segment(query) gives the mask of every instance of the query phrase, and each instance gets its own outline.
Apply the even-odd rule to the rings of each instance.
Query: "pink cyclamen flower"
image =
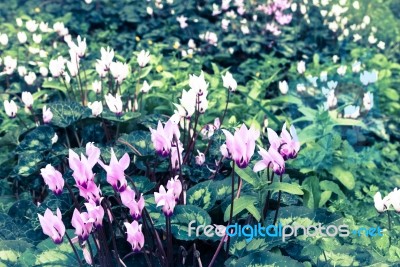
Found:
[[[101,202],[101,195],[102,193],[99,187],[100,186],[97,186],[95,182],[91,180],[90,180],[86,182],[85,186],[77,184],[76,186],[79,190],[79,194],[88,201],[92,201],[98,204]]]
[[[229,152],[232,156],[232,158],[239,168],[246,168],[248,165],[251,158],[254,153],[256,139],[258,139],[260,133],[252,127],[248,130],[245,124],[242,124],[241,128],[235,131],[235,133],[233,136],[229,131],[222,129],[226,137],[226,145]]]
[[[167,192],[162,184],[159,189],[159,192],[154,192],[155,202],[157,203],[157,207],[159,206],[163,206],[162,209],[165,216],[172,216],[176,203],[174,192],[173,188],[169,188]]]
[[[44,181],[49,187],[50,190],[54,192],[54,194],[59,195],[62,193],[64,185],[64,180],[61,173],[54,168],[51,164],[47,164],[46,167],[41,169],[41,176],[43,177]]]
[[[81,186],[84,188],[86,188],[89,181],[93,181],[94,179],[94,174],[92,170],[93,166],[97,163],[99,157],[95,158],[92,156],[93,157],[86,158],[82,153],[80,157],[71,149],[69,151],[69,167],[73,170],[73,174],[72,175],[74,178],[77,185],[77,186]]]
[[[143,196],[142,194],[137,202],[136,199],[136,195],[134,191],[128,185],[127,187],[124,191],[120,193],[121,197],[121,200],[124,205],[129,208],[130,212],[131,217],[132,216],[134,220],[139,220],[141,217],[142,211],[145,205]]]
[[[62,221],[62,217],[61,212],[59,208],[57,208],[56,215],[53,214],[51,210],[47,208],[43,216],[39,214],[38,215],[41,226],[44,234],[48,235],[53,241],[56,245],[62,243],[64,234],[65,234],[65,227]]]
[[[43,106],[43,121],[45,124],[50,123],[53,117],[53,113],[51,112],[50,108],[46,108],[46,106]]]
[[[271,146],[281,154],[285,160],[290,159],[296,158],[299,150],[300,148],[300,143],[298,139],[297,133],[295,128],[292,124],[290,128],[290,134],[287,130],[286,127],[286,123],[284,123],[281,134],[279,138],[276,132],[269,128],[267,129],[269,142],[270,142]]]
[[[88,212],[88,214],[89,218],[93,219],[93,225],[97,228],[102,227],[102,223],[104,216],[105,212],[103,208],[100,204],[94,202],[94,201],[91,200],[90,199],[88,203],[84,203]]]
[[[163,127],[161,122],[159,120],[158,125],[156,130],[150,128],[151,136],[151,138],[157,154],[163,157],[167,157],[170,153],[174,135],[177,141],[178,139],[179,141],[180,135],[178,125],[172,122],[172,120],[168,120],[164,127]]]
[[[94,219],[90,217],[88,213],[87,212],[83,212],[81,213],[75,208],[71,222],[72,226],[76,229],[75,232],[81,242],[82,242],[88,239],[90,234],[92,230]]]
[[[174,196],[176,201],[178,201],[181,193],[182,191],[182,184],[180,180],[178,175],[173,178],[172,178],[167,182],[167,186],[166,186],[168,190],[172,189],[173,191]]]
[[[258,153],[262,156],[262,160],[258,161],[255,165],[253,169],[254,172],[258,172],[266,168],[270,168],[278,175],[282,175],[285,171],[285,162],[281,154],[280,154],[272,147],[267,151],[259,146],[259,150]]]
[[[133,221],[132,223],[125,222],[124,224],[127,230],[127,241],[131,244],[132,248],[133,251],[136,252],[140,251],[144,245],[144,236],[142,232],[142,225],[139,225],[137,221]]]
[[[119,192],[123,192],[126,189],[127,185],[127,180],[126,180],[124,171],[129,167],[130,161],[129,155],[126,152],[118,162],[118,160],[112,148],[111,149],[111,155],[110,164],[106,166],[103,162],[99,161],[99,164],[106,170],[107,174],[107,181],[115,190]]]

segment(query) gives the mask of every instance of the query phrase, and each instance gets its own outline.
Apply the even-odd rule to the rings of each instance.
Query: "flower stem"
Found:
[[[277,221],[278,217],[278,213],[280,208],[281,196],[282,192],[283,191],[279,190],[278,195],[278,200],[277,207],[274,218],[273,225],[275,225]],[[280,176],[280,181],[282,184],[282,173]]]
[[[68,234],[66,233],[68,232],[65,232],[65,236],[66,236],[74,252],[76,258],[77,258],[79,265],[79,266],[83,266],[80,258],[78,253],[77,252],[77,251]]]
[[[390,212],[389,210],[385,211],[387,212],[388,218],[388,222],[389,232],[391,232],[392,228],[392,226]],[[389,233],[389,247],[391,246],[392,242],[391,237],[391,233]]]
[[[227,100],[224,112],[220,122],[220,125],[223,125],[223,123],[227,110],[230,97],[230,91],[228,87],[228,93]]]
[[[166,229],[168,245],[167,248],[168,262],[168,266],[172,267],[173,265],[173,252],[172,241],[171,224],[171,218],[168,216],[166,216]]]
[[[235,169],[235,162],[233,162],[232,172],[231,185],[231,202],[230,213],[229,220],[227,226],[231,225],[232,221],[233,214],[234,202],[234,191],[235,181],[234,177]],[[226,248],[226,252],[227,256],[229,254],[230,236],[228,236],[227,244]]]

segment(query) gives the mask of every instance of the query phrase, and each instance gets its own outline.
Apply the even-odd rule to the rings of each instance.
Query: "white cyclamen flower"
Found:
[[[279,89],[282,94],[287,94],[287,93],[289,89],[288,83],[284,80],[285,81],[279,81],[278,85]]]
[[[139,54],[137,58],[138,65],[142,68],[144,67],[149,63],[150,59],[150,53],[148,51],[142,50]]]
[[[223,82],[223,86],[233,92],[234,91],[237,89],[237,83],[235,79],[234,79],[232,75],[228,70],[225,75],[226,76],[222,75],[221,74]]]
[[[4,103],[4,108],[7,115],[8,116],[11,118],[15,118],[17,113],[18,107],[14,101],[12,99],[11,101],[5,100]]]
[[[118,116],[122,114],[123,106],[122,99],[121,101],[121,96],[117,93],[115,97],[113,96],[109,93],[109,94],[105,96],[106,103],[110,110]]]

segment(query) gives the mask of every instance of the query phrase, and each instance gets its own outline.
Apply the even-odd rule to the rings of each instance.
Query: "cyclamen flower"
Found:
[[[205,161],[205,157],[204,153],[202,153],[198,150],[197,149],[198,154],[199,155],[195,157],[195,161],[197,165],[201,166],[203,165]]]
[[[140,92],[144,93],[148,93],[151,88],[151,87],[146,80],[143,82],[143,86],[141,87]]]
[[[163,206],[162,208],[164,215],[169,217],[172,216],[176,203],[174,192],[174,189],[171,187],[167,192],[162,184],[159,189],[159,192],[154,192],[155,202],[157,203],[157,207],[159,206]]]
[[[306,70],[305,62],[303,61],[299,61],[297,65],[297,69],[298,73],[303,74]]]
[[[288,83],[285,81],[279,81],[278,85],[279,89],[282,94],[287,94],[288,90],[289,90]]]
[[[103,105],[102,105],[101,101],[95,101],[92,103],[88,103],[88,107],[92,110],[92,115],[96,117],[100,115],[102,113],[103,109]]]
[[[363,101],[364,108],[368,111],[368,110],[372,109],[373,105],[373,93],[369,92],[368,92],[364,94]]]
[[[24,103],[25,107],[30,109],[30,107],[31,109],[34,101],[32,94],[29,92],[25,91],[23,92],[22,93],[22,102]]]
[[[178,175],[173,178],[172,178],[167,182],[167,186],[165,187],[169,190],[171,189],[173,190],[173,194],[175,198],[176,201],[178,201],[181,193],[182,191],[182,185]]]
[[[180,25],[180,28],[183,29],[187,27],[188,25],[186,21],[187,21],[187,17],[183,16],[180,16],[175,19],[179,22]]]
[[[93,219],[93,225],[97,228],[102,227],[102,223],[104,216],[105,212],[103,208],[100,204],[101,203],[95,203],[94,201],[90,200],[88,201],[90,202],[84,204],[88,212],[89,218]]]
[[[137,202],[136,199],[136,195],[134,191],[128,185],[124,191],[120,193],[121,197],[122,204],[129,208],[130,212],[130,214],[133,218],[134,220],[138,220],[140,219],[142,215],[142,211],[145,205],[143,195],[141,195]]]
[[[4,70],[5,74],[10,75],[12,74],[17,67],[17,59],[15,59],[10,56],[6,56],[3,61],[4,65]]]
[[[272,147],[267,151],[259,146],[259,150],[258,153],[262,156],[262,160],[258,161],[255,165],[253,169],[254,172],[258,172],[266,168],[270,168],[278,175],[282,175],[285,171],[285,163],[284,159],[280,153]]]
[[[93,91],[97,94],[101,92],[102,88],[102,84],[101,81],[96,80],[92,82],[92,87]]]
[[[109,47],[106,49],[102,47],[100,51],[101,53],[101,60],[100,60],[103,66],[104,66],[104,70],[109,70],[109,69],[114,57],[114,50]]]
[[[203,71],[200,72],[202,73],[198,76],[197,76],[193,74],[189,75],[189,84],[190,88],[194,90],[197,93],[195,94],[201,95],[207,92],[207,90],[209,85],[210,84],[206,82]]]
[[[65,68],[65,59],[61,56],[60,56],[56,59],[50,60],[49,67],[49,69],[51,73],[54,78],[60,77],[64,72]]]
[[[27,36],[25,32],[18,32],[17,36],[18,40],[21,44],[24,44],[27,40]]]
[[[77,39],[77,44],[76,44],[73,42],[72,41],[68,43],[69,46],[71,50],[73,50],[79,58],[80,58],[84,57],[86,50],[87,46],[86,42],[86,38],[85,37],[82,41],[81,36],[78,36]]]
[[[178,125],[172,122],[172,120],[168,120],[164,127],[163,127],[161,122],[159,120],[158,125],[156,130],[150,128],[151,136],[151,138],[157,154],[163,157],[167,157],[170,153],[171,152],[171,148],[174,136],[175,136],[176,140],[179,140],[180,136]]]
[[[41,169],[41,176],[43,177],[44,181],[51,191],[53,191],[55,195],[61,195],[63,190],[64,184],[64,180],[61,173],[54,168],[51,164],[47,164],[46,167]]]
[[[51,210],[47,208],[43,216],[39,214],[38,215],[41,226],[44,234],[48,235],[53,241],[56,245],[62,243],[64,234],[65,234],[65,227],[62,221],[62,217],[61,212],[59,208],[57,208],[56,215],[53,214]]]
[[[182,155],[184,148],[183,149],[183,145],[179,140],[178,142],[178,146],[175,145],[177,144],[173,144],[171,147],[171,165],[172,169],[177,170],[181,169],[180,168],[180,164],[182,164],[182,159],[183,159]]]
[[[364,72],[360,74],[360,80],[363,85],[366,86],[369,84],[375,83],[378,79],[378,73],[377,71],[367,72],[369,71],[364,71]]]
[[[110,65],[110,71],[112,75],[118,84],[121,84],[127,77],[129,73],[129,67],[127,63],[117,62],[112,62]]]
[[[391,204],[396,212],[400,212],[400,190],[398,190],[397,188],[393,188],[395,189],[387,195],[386,199],[388,199],[385,204],[386,204],[387,208],[389,208],[389,204],[390,206]],[[385,202],[385,197],[383,201],[384,202]]]
[[[53,113],[51,112],[50,108],[46,108],[46,106],[43,106],[43,121],[45,124],[50,123],[53,117]]]
[[[121,98],[121,96],[117,93],[115,97],[113,97],[109,92],[109,94],[105,96],[106,103],[110,110],[118,116],[121,116],[122,112],[123,104]]]
[[[18,108],[15,102],[12,99],[11,101],[5,100],[4,103],[4,108],[7,115],[8,116],[11,118],[15,118],[16,117]]]
[[[26,26],[27,30],[31,32],[35,32],[37,29],[39,25],[35,20],[30,20],[26,22]]]
[[[35,73],[30,71],[24,78],[25,82],[29,85],[32,85],[36,79],[37,77]]]
[[[150,60],[150,53],[148,51],[142,50],[139,54],[137,60],[138,63],[141,68],[145,67],[149,62]]]
[[[142,225],[139,225],[137,221],[133,221],[132,223],[125,222],[124,224],[127,230],[127,241],[131,244],[133,252],[139,252],[142,248],[144,245],[144,236],[142,232]]]
[[[90,234],[92,230],[94,219],[90,217],[88,213],[84,212],[80,213],[75,207],[73,214],[71,222],[72,226],[76,229],[75,233],[78,237],[80,241],[81,242],[82,242],[88,239]]]
[[[389,209],[390,207],[390,194],[384,198],[382,200],[382,196],[380,192],[377,192],[374,196],[374,205],[377,211],[381,213]]]
[[[69,166],[73,172],[72,176],[73,176],[78,187],[79,188],[88,189],[89,181],[94,181],[94,174],[92,169],[99,159],[100,153],[98,152],[94,153],[92,152],[89,154],[88,151],[88,144],[87,147],[87,152],[90,156],[85,157],[82,153],[80,157],[71,149],[69,151]],[[95,151],[93,149],[89,151]]]
[[[255,142],[259,137],[259,131],[253,128],[247,129],[246,125],[242,124],[241,128],[235,131],[235,133],[233,136],[228,130],[222,129],[226,137],[226,145],[229,152],[232,156],[232,158],[238,166],[240,168],[246,168],[248,165],[251,158],[254,153],[255,146]]]
[[[222,75],[223,82],[223,86],[233,92],[234,91],[237,89],[237,83],[235,79],[234,79],[232,75],[228,70],[225,75],[225,76]]]
[[[284,160],[296,158],[300,147],[300,143],[298,139],[297,133],[293,124],[290,128],[290,134],[287,130],[286,123],[284,123],[281,133],[280,138],[275,131],[270,128],[267,129],[268,135],[268,139],[271,145],[271,147],[280,153],[284,159]]]
[[[123,155],[119,161],[118,160],[112,148],[111,149],[111,156],[110,163],[109,165],[105,165],[102,161],[98,161],[99,164],[106,170],[107,174],[107,182],[118,192],[122,192],[126,189],[127,185],[127,180],[126,180],[124,171],[129,167],[130,161],[129,155],[126,153]]]
[[[349,105],[351,106],[346,106],[344,109],[344,118],[350,118],[355,119],[359,117],[360,115],[360,108],[359,106]]]

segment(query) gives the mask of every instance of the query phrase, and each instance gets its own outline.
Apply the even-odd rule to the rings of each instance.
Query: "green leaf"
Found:
[[[211,225],[211,219],[206,211],[196,206],[192,205],[179,205],[174,208],[174,213],[171,218],[171,227],[174,237],[180,240],[185,240],[185,241],[198,239],[200,238],[196,236],[195,232],[191,232],[189,237],[188,226],[191,221],[195,222],[190,226],[195,227],[199,225]],[[161,227],[165,227],[165,218],[163,217],[161,218],[157,222],[156,226],[160,228]]]
[[[320,201],[321,197],[321,191],[319,185],[319,181],[317,177],[313,176],[306,178],[302,184],[302,186],[305,190],[304,199],[304,205],[312,209],[318,208],[319,206]]]
[[[334,182],[325,180],[320,182],[320,186],[321,190],[332,191],[332,192],[337,194],[338,196],[342,198],[346,198],[346,197],[338,185]]]
[[[118,140],[118,142],[122,144],[129,151],[139,156],[148,156],[153,155],[156,153],[155,152],[151,138],[151,135],[149,131],[135,131],[128,134],[123,134]]]
[[[31,244],[25,241],[21,240],[0,240],[0,261],[9,265],[17,263],[19,261],[19,257],[21,256],[23,252],[32,246]]]
[[[14,167],[14,171],[17,175],[25,177],[29,176],[34,173],[38,171],[40,167],[40,163],[42,162],[43,158],[43,157],[40,153],[32,152],[30,153],[25,153],[20,155],[18,161],[18,165]]]
[[[256,186],[256,178],[255,180],[256,175],[253,170],[249,167],[247,167],[244,169],[243,169],[236,167],[235,169],[235,173],[248,183],[252,185],[252,186]],[[231,166],[233,164],[232,162]]]
[[[17,148],[16,151],[32,151],[36,152],[43,151],[51,149],[52,145],[52,141],[51,140],[54,136],[54,132],[53,128],[45,125],[43,125],[36,128],[32,131],[27,134],[21,142]]]
[[[114,113],[109,110],[104,110],[102,114],[101,115],[102,118],[105,119],[109,121],[120,122],[126,122],[131,120],[136,119],[142,115],[138,112],[131,112],[131,111],[123,113],[119,118],[115,113]]]
[[[280,191],[285,192],[290,194],[299,195],[303,195],[304,193],[300,185],[296,184],[292,184],[283,182],[275,182],[267,186],[267,190],[271,190],[274,192]]]
[[[51,124],[64,128],[65,128],[80,120],[81,119],[89,117],[91,114],[91,110],[83,106],[76,102],[60,102],[54,103],[48,105],[48,106],[53,114],[53,118]]]
[[[43,83],[42,86],[42,88],[46,88],[59,90],[65,94],[67,94],[67,90],[64,85],[63,85],[59,82],[54,80],[50,81],[46,79]]]
[[[195,205],[202,208],[206,210],[210,210],[214,205],[216,201],[216,193],[213,186],[214,180],[209,180],[211,181],[202,182],[190,188],[187,192],[187,202],[190,204]]]
[[[350,171],[345,170],[342,166],[337,165],[333,167],[329,171],[332,175],[340,181],[346,188],[350,190],[354,189],[355,185],[355,179],[353,175]]]
[[[255,206],[254,204],[257,202],[257,198],[255,196],[251,196],[245,195],[246,196],[242,196],[239,198],[234,200],[233,212],[232,216],[235,216],[241,212],[245,210],[252,214],[254,218],[258,221],[262,218],[258,210]],[[224,214],[224,221],[228,221],[229,220],[231,205],[229,205],[225,211]]]
[[[51,266],[78,266],[79,264],[67,239],[64,237],[63,243],[57,245],[49,238],[48,238],[37,245],[35,249],[29,249],[24,252],[19,259],[21,264],[25,266],[33,266],[37,265],[44,266],[46,265]],[[73,230],[67,230],[70,236],[74,236]],[[79,248],[78,250],[80,253],[81,251]],[[82,254],[81,257],[82,260]]]
[[[144,194],[150,191],[154,188],[156,183],[155,182],[151,182],[148,177],[142,176],[133,176],[132,179],[135,185],[139,192]]]

